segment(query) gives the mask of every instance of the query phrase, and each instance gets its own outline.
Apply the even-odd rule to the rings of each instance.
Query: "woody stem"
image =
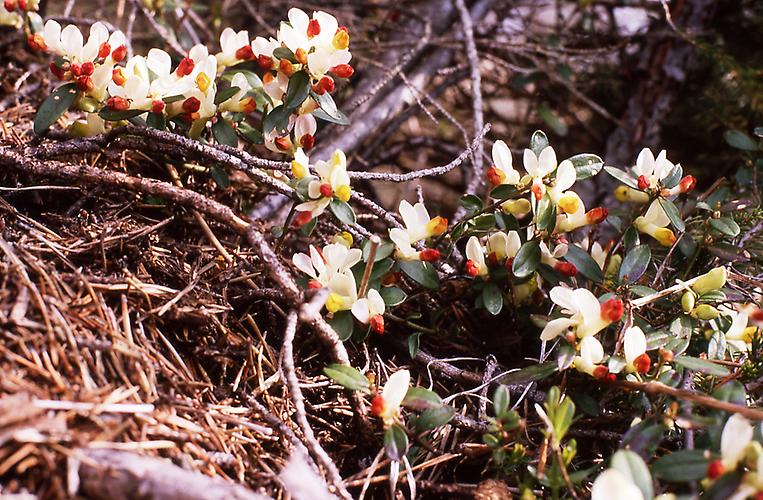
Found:
[[[369,238],[370,242],[370,246],[367,264],[364,271],[359,289],[358,297],[361,298],[365,296],[373,267],[377,250],[381,242],[380,237],[373,235]]]

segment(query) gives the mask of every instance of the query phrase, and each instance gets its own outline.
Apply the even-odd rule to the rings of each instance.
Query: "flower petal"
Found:
[[[739,414],[733,414],[727,421],[723,429],[721,437],[721,453],[724,466],[728,470],[735,468],[739,461],[743,458],[745,450],[747,446],[753,438],[754,428],[746,418]]]
[[[403,400],[410,387],[410,374],[408,370],[399,370],[390,376],[383,389],[382,394],[385,406],[385,413],[388,408],[396,412]]]

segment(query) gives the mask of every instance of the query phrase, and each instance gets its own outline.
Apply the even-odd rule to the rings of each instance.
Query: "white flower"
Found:
[[[244,30],[238,32],[228,27],[221,32],[220,41],[221,52],[215,55],[218,65],[222,68],[235,65],[247,60],[250,60],[254,55],[253,49],[249,38],[248,31]]]
[[[644,147],[637,157],[636,165],[632,169],[633,174],[637,178],[640,189],[645,190],[651,188],[657,187],[661,181],[667,177],[676,166],[666,158],[666,151],[662,150],[658,155],[656,159],[650,149]]]
[[[337,243],[333,243],[326,246],[321,250],[310,244],[309,251],[309,255],[304,253],[298,253],[294,254],[292,261],[296,267],[314,280],[311,284],[312,287],[328,286],[331,280],[338,274],[343,274],[360,261],[362,257],[362,251],[356,248],[352,249],[348,248],[344,245]]]
[[[225,101],[221,103],[219,107],[221,111],[241,112],[250,113],[256,109],[256,103],[253,97],[245,95],[253,88],[246,76],[242,73],[235,73],[231,80],[231,87],[236,87],[239,89],[235,94]]]
[[[498,263],[502,262],[506,259],[513,259],[521,246],[521,239],[517,231],[510,231],[506,233],[499,231],[494,233],[488,238],[487,245],[488,260]]]
[[[485,261],[485,257],[483,248],[476,236],[471,236],[467,242],[466,247],[466,254],[467,260],[465,265],[467,273],[472,277],[483,276],[487,276],[489,271]]]
[[[346,202],[351,198],[350,179],[346,169],[347,162],[345,154],[340,150],[335,150],[329,161],[318,161],[314,167],[319,176],[318,180],[314,178],[308,185],[308,195],[311,200],[300,204],[295,209],[300,212],[310,212],[314,218],[322,213],[334,197]]]
[[[593,484],[591,492],[591,500],[610,500],[614,499],[623,500],[645,500],[642,492],[633,482],[630,478],[618,470],[611,468],[601,473],[596,479]]]
[[[573,213],[577,211],[577,207],[575,198],[579,198],[576,193],[567,191],[574,185],[576,178],[576,172],[573,163],[569,160],[565,160],[557,167],[554,185],[548,191],[550,198],[564,211],[568,213]],[[574,195],[573,198],[567,199],[567,197]]]
[[[352,305],[351,311],[354,317],[360,322],[367,325],[369,324],[375,332],[380,334],[384,332],[384,324],[383,315],[385,311],[385,304],[379,292],[374,289],[370,289],[367,294],[367,297],[359,299]]]
[[[373,398],[371,412],[372,414],[381,418],[386,426],[392,425],[398,418],[400,407],[410,387],[410,374],[408,370],[399,370],[390,376],[385,384],[381,394]]]
[[[562,286],[557,286],[551,290],[550,297],[554,303],[560,306],[564,315],[568,316],[549,321],[541,333],[541,340],[550,340],[567,332],[574,332],[577,337],[581,339],[588,336],[594,335],[608,326],[613,322],[619,320],[623,312],[623,302],[618,298],[612,298],[601,305],[595,295],[588,290],[582,288],[573,290]]]
[[[721,436],[721,457],[723,469],[727,471],[734,470],[737,466],[739,462],[743,460],[748,445],[752,442],[754,431],[752,424],[746,418],[739,414],[733,414],[727,421],[723,429]]]
[[[352,56],[348,50],[349,38],[346,29],[339,28],[336,18],[325,12],[317,11],[310,17],[303,11],[293,7],[288,13],[289,23],[282,23],[277,34],[277,40],[291,50],[299,62],[306,65],[314,79],[319,80],[334,67],[348,64]]]
[[[670,220],[658,200],[654,200],[649,207],[645,215],[637,217],[634,223],[635,228],[643,233],[650,235],[662,245],[667,247],[671,246],[675,243],[676,238],[672,230],[666,227],[670,224]]]
[[[747,350],[747,345],[751,343],[753,337],[758,329],[756,326],[748,326],[749,316],[746,310],[736,311],[724,306],[721,309],[724,314],[730,317],[732,321],[728,329],[725,333],[725,337],[729,344],[738,350],[743,352]]]
[[[520,182],[521,177],[518,171],[513,168],[513,161],[510,149],[503,140],[498,140],[493,144],[492,151],[493,166],[487,172],[488,179],[492,185],[496,186],[502,184],[515,185]]]
[[[331,290],[325,306],[328,311],[332,313],[345,310],[350,310],[357,300],[357,286],[353,274],[348,268],[344,272],[335,274],[329,281],[325,288]]]
[[[578,269],[571,263],[558,260],[567,254],[568,246],[566,243],[562,243],[555,245],[552,252],[544,241],[540,241],[539,244],[541,252],[541,262],[551,267],[560,273],[566,276],[573,277],[577,275]]]
[[[544,178],[555,170],[557,166],[557,160],[555,152],[551,146],[546,146],[537,157],[531,149],[524,149],[523,161],[525,169],[532,179],[532,191],[536,200],[540,200],[544,195],[546,191],[546,187],[543,181]]]
[[[627,329],[624,335],[624,353],[626,361],[626,371],[631,372],[644,373],[648,372],[651,366],[651,360],[646,353],[647,342],[644,334],[641,328],[636,325]]]
[[[606,371],[606,367],[600,367],[600,364],[604,357],[604,351],[602,346],[598,339],[594,336],[587,336],[582,339],[579,344],[580,354],[574,358],[573,364],[577,370],[590,375],[595,376],[600,372],[602,368]]]
[[[412,247],[418,242],[434,236],[440,236],[447,228],[447,219],[439,216],[431,218],[423,202],[412,205],[405,200],[401,200],[399,207],[399,212],[403,220],[405,228],[394,228],[390,230],[390,237],[396,246],[396,254],[400,259],[407,260],[415,260],[421,258],[420,253]]]

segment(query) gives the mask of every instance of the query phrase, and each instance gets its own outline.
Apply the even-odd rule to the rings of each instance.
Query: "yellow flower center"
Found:
[[[350,39],[348,31],[343,30],[338,30],[334,36],[332,42],[333,47],[337,50],[343,50],[348,48]]]
[[[206,93],[211,83],[210,79],[204,72],[200,72],[196,77],[195,81],[198,87],[202,92]]]
[[[329,312],[334,313],[345,309],[344,305],[344,301],[342,297],[338,294],[332,292],[329,297],[326,303],[326,308]]]
[[[427,231],[430,236],[438,236],[444,233],[447,230],[448,220],[442,217],[438,216],[431,219],[427,224]]]
[[[292,176],[296,179],[300,179],[304,178],[307,174],[307,170],[305,166],[295,160],[291,162],[291,168]]]
[[[572,214],[577,213],[580,207],[579,199],[575,196],[570,195],[566,195],[561,198],[558,203],[559,208],[564,212],[568,214]]]
[[[345,202],[349,201],[351,193],[351,189],[349,185],[342,185],[336,189],[334,193],[336,197]]]

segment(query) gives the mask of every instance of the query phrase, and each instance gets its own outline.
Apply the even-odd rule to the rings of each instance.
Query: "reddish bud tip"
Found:
[[[543,186],[539,184],[533,184],[531,190],[536,200],[539,201],[543,198],[544,193]]]
[[[722,475],[724,471],[724,467],[721,460],[714,460],[708,464],[707,473],[707,477],[712,480],[716,479]]]
[[[71,64],[70,66],[70,70],[72,74],[76,77],[78,77],[82,75],[82,69],[81,65],[77,64]]]
[[[650,181],[643,175],[642,175],[638,177],[638,188],[641,190],[647,190],[650,186]]]
[[[16,1],[14,0],[5,0],[3,5],[6,11],[11,12],[15,10],[16,8]]]
[[[331,185],[327,183],[325,183],[320,185],[320,194],[324,197],[329,198],[333,196],[333,190]]]
[[[62,79],[64,78],[65,71],[61,68],[57,66],[55,62],[51,62],[49,66],[49,68],[52,74],[56,76],[57,78]]]
[[[567,262],[562,262],[560,261],[554,266],[555,270],[564,275],[569,277],[573,277],[577,275],[578,271],[576,266],[571,263]]]
[[[123,72],[121,68],[114,68],[112,71],[112,80],[116,84],[120,86],[123,86],[126,80],[126,79]]]
[[[308,288],[311,289],[318,289],[322,288],[322,284],[317,280],[315,279],[308,281]]]
[[[311,38],[320,34],[321,30],[320,23],[315,19],[311,19],[308,24],[306,32],[308,37]]]
[[[312,213],[305,211],[299,213],[295,218],[293,222],[293,226],[298,228],[308,223],[312,220]]]
[[[602,207],[598,207],[592,209],[586,213],[586,218],[589,224],[597,224],[603,221],[607,218],[608,214],[608,210]]]
[[[343,78],[349,78],[353,75],[355,70],[351,65],[347,64],[341,64],[331,68],[330,71],[338,77]]]
[[[195,97],[189,97],[183,102],[182,107],[183,110],[188,113],[194,113],[199,111],[201,104],[200,100]]]
[[[78,90],[85,92],[93,91],[94,85],[92,79],[88,75],[83,75],[76,78],[76,83]]]
[[[439,260],[441,256],[439,250],[435,249],[425,249],[419,252],[419,257],[421,261],[430,262],[435,262]]]
[[[594,368],[592,375],[593,373],[594,378],[601,380],[606,379],[607,379],[609,375],[609,371],[607,367],[603,365],[599,365]]]
[[[47,50],[47,46],[42,35],[38,33],[39,34],[30,34],[27,38],[27,42],[31,49],[37,51],[41,52]]]
[[[250,45],[245,45],[236,50],[235,54],[236,58],[242,60],[249,60],[253,59],[254,55],[253,51]]]
[[[164,109],[165,109],[166,105],[162,100],[154,100],[152,103],[152,112],[159,114],[163,113]]]
[[[108,57],[111,52],[111,47],[109,43],[108,42],[104,42],[99,48],[98,55],[99,58],[104,58]]]
[[[189,75],[192,73],[195,67],[195,63],[191,58],[186,57],[180,62],[178,67],[176,71],[178,76],[182,76],[181,77]]]
[[[106,106],[111,109],[117,111],[124,111],[128,110],[130,105],[129,100],[123,97],[117,96],[111,96],[106,102]]]
[[[90,62],[86,62],[81,65],[81,70],[83,75],[90,76],[92,75],[95,69],[94,63]]]
[[[496,253],[494,252],[490,252],[487,257],[488,264],[493,267],[497,266],[499,263],[498,257]]]
[[[273,65],[273,58],[266,55],[258,55],[257,57],[257,61],[260,68],[264,70],[268,70],[272,69]]]
[[[370,320],[370,326],[373,331],[378,334],[383,334],[385,327],[384,323],[384,319],[382,315],[374,315]]]
[[[495,166],[491,166],[487,171],[487,178],[491,185],[496,186],[500,185],[503,181],[504,176],[500,174],[502,173]]]
[[[315,143],[315,139],[313,135],[311,134],[304,134],[300,139],[300,144],[303,149],[308,150],[313,148]]]
[[[279,70],[285,74],[287,76],[291,76],[293,72],[293,66],[291,62],[285,59],[281,59],[279,63]]]
[[[326,75],[321,78],[318,83],[318,87],[322,88],[323,92],[327,92],[329,93],[333,92],[335,88],[335,84],[333,78]]]
[[[113,50],[111,56],[114,62],[121,62],[126,56],[127,50],[125,45],[122,45]]]
[[[618,321],[622,316],[624,312],[624,305],[621,299],[617,298],[612,298],[601,305],[601,318],[607,321],[614,322]]]
[[[686,193],[691,191],[695,188],[696,184],[696,179],[692,175],[688,175],[683,177],[679,183],[679,191],[682,193]]]
[[[384,400],[381,395],[377,394],[372,399],[370,412],[372,415],[377,417],[380,416],[384,408]]]
[[[287,151],[291,148],[291,144],[289,138],[287,137],[278,137],[274,139],[274,143],[277,148],[282,151]]]
[[[478,268],[476,264],[473,260],[467,260],[465,264],[465,270],[467,274],[468,275],[473,278],[477,276],[478,272]]]
[[[647,373],[651,366],[651,360],[648,354],[644,353],[636,358],[633,363],[635,368],[638,373],[643,374]]]

